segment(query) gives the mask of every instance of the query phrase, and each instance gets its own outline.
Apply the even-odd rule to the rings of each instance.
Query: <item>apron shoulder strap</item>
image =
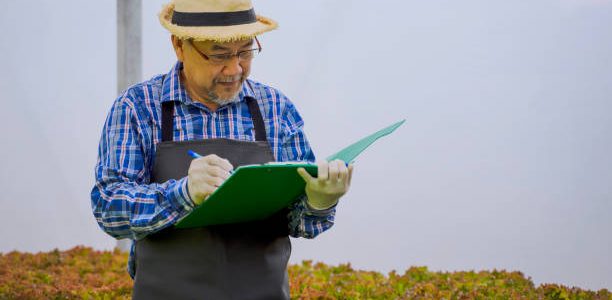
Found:
[[[254,126],[255,134],[255,141],[267,141],[267,136],[263,119],[256,99],[252,97],[246,97],[247,104],[249,109]]]
[[[161,119],[162,142],[173,141],[173,123],[174,105],[174,101],[167,101],[162,103],[162,121]],[[166,78],[166,74],[164,74],[161,79],[162,85],[162,91],[163,89],[163,84]],[[162,93],[163,95],[163,90]],[[160,97],[161,99],[161,94]]]
[[[162,142],[171,141],[173,140],[173,125],[174,105],[174,101],[167,101],[162,103],[162,122],[161,126],[162,132]]]

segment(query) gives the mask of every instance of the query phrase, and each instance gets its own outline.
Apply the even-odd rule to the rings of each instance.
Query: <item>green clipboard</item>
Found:
[[[253,221],[263,219],[290,205],[304,193],[305,183],[297,172],[298,168],[303,167],[313,176],[317,175],[317,164],[301,163],[271,163],[262,165],[251,165],[238,167],[232,174],[207,200],[178,222],[175,226],[179,228],[188,228]],[[353,162],[356,157],[378,139],[391,133],[406,121],[402,120],[378,131],[352,144],[327,158],[328,161],[339,159],[347,163]]]

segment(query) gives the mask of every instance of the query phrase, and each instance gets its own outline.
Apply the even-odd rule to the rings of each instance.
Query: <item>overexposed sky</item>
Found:
[[[256,11],[280,22],[280,28],[261,37],[264,50],[254,63],[252,78],[279,88],[293,100],[306,122],[306,132],[317,155],[323,158],[361,137],[398,120],[408,119],[404,126],[363,153],[357,161],[351,192],[340,202],[334,228],[314,240],[293,240],[292,263],[307,259],[336,264],[350,261],[355,268],[383,271],[403,270],[412,265],[424,265],[433,270],[507,269],[521,271],[537,283],[552,282],[592,289],[612,287],[612,139],[612,1],[545,0],[539,1],[306,1],[255,0]],[[4,29],[0,46],[0,124],[2,140],[0,251],[47,251],[54,248],[66,249],[80,244],[110,250],[116,243],[99,229],[91,213],[89,196],[101,127],[116,93],[116,1],[40,1],[10,1],[0,13],[0,27]],[[159,25],[156,15],[165,1],[149,0],[143,2],[143,79],[169,71],[175,60],[166,31]]]

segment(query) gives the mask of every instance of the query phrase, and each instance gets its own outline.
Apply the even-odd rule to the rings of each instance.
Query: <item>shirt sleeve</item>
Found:
[[[289,218],[289,234],[293,237],[313,238],[332,227],[334,223],[335,211],[335,206],[324,210],[315,210],[308,205],[305,193],[290,207]],[[292,103],[287,98],[282,122],[283,126],[283,139],[281,152],[281,161],[305,161],[313,163],[315,161],[315,157],[306,137],[303,128],[304,122]]]
[[[93,214],[102,230],[108,234],[118,239],[127,238],[138,240],[151,233],[158,231],[175,223],[190,212],[195,206],[187,191],[186,178],[178,180],[170,180],[163,183],[149,183],[150,179],[149,169],[145,162],[141,132],[142,128],[133,103],[124,95],[115,102],[106,120],[100,140],[97,163],[95,169],[95,184],[91,192],[91,202]]]

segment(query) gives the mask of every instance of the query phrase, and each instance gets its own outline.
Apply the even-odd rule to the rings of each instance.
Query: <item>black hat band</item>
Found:
[[[257,22],[256,15],[254,9],[231,12],[180,12],[174,11],[172,17],[172,24],[180,26],[226,26],[248,24]]]

